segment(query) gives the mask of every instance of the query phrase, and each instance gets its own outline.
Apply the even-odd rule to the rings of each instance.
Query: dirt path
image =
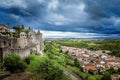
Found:
[[[81,79],[77,76],[77,75],[66,69],[65,73],[71,76],[72,80],[83,80]]]

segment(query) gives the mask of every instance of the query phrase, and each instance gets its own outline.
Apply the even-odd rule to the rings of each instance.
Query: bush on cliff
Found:
[[[9,54],[5,56],[4,61],[4,66],[6,70],[12,72],[12,73],[18,71],[24,71],[26,67],[26,63],[22,61],[19,55],[15,54]]]

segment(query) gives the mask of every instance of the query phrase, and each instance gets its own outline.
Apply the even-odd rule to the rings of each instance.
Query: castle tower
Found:
[[[32,30],[31,30],[28,35],[29,41],[29,43],[35,43],[36,33],[37,32],[35,32]]]
[[[36,40],[40,41],[39,42],[40,48],[41,51],[42,49],[43,42],[42,39],[42,34],[39,30],[36,34]]]
[[[17,38],[17,43],[19,44],[17,44],[19,48],[25,48],[28,44],[27,38],[27,34],[25,32],[21,32],[20,34],[20,38]]]

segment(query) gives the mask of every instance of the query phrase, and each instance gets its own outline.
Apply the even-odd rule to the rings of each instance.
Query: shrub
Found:
[[[25,63],[29,65],[30,63],[30,57],[27,57],[24,59]]]
[[[26,64],[26,62],[25,64],[22,60],[18,62],[18,69],[23,72],[24,72],[26,67],[27,67]]]
[[[105,72],[103,75],[102,79],[100,80],[112,80],[109,72]]]
[[[93,76],[90,76],[86,79],[89,80],[95,80],[97,79]]]
[[[19,55],[15,54],[9,54],[5,56],[4,61],[4,66],[6,69],[7,70],[13,73],[14,72],[18,70],[23,71],[25,70],[26,66],[26,65],[21,59]]]
[[[0,63],[0,72],[4,71],[3,70],[3,63]]]
[[[80,67],[80,63],[77,59],[76,57],[74,60],[74,64],[76,68],[77,66],[79,68]]]

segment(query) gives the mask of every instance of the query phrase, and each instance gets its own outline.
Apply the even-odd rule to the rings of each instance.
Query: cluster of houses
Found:
[[[68,52],[70,56],[71,55],[73,58],[77,58],[80,62],[81,66],[83,67],[83,71],[86,72],[91,71],[94,73],[92,74],[97,74],[98,72],[102,72],[112,67],[115,69],[116,69],[120,68],[120,58],[106,54],[110,52],[111,51],[103,50],[105,51],[101,50],[95,51],[88,50],[84,48],[76,48],[72,47],[62,46],[62,51],[64,52]],[[114,76],[113,74],[112,77],[115,77],[116,75]],[[118,77],[120,77],[119,75]],[[115,78],[114,80],[116,80]]]

